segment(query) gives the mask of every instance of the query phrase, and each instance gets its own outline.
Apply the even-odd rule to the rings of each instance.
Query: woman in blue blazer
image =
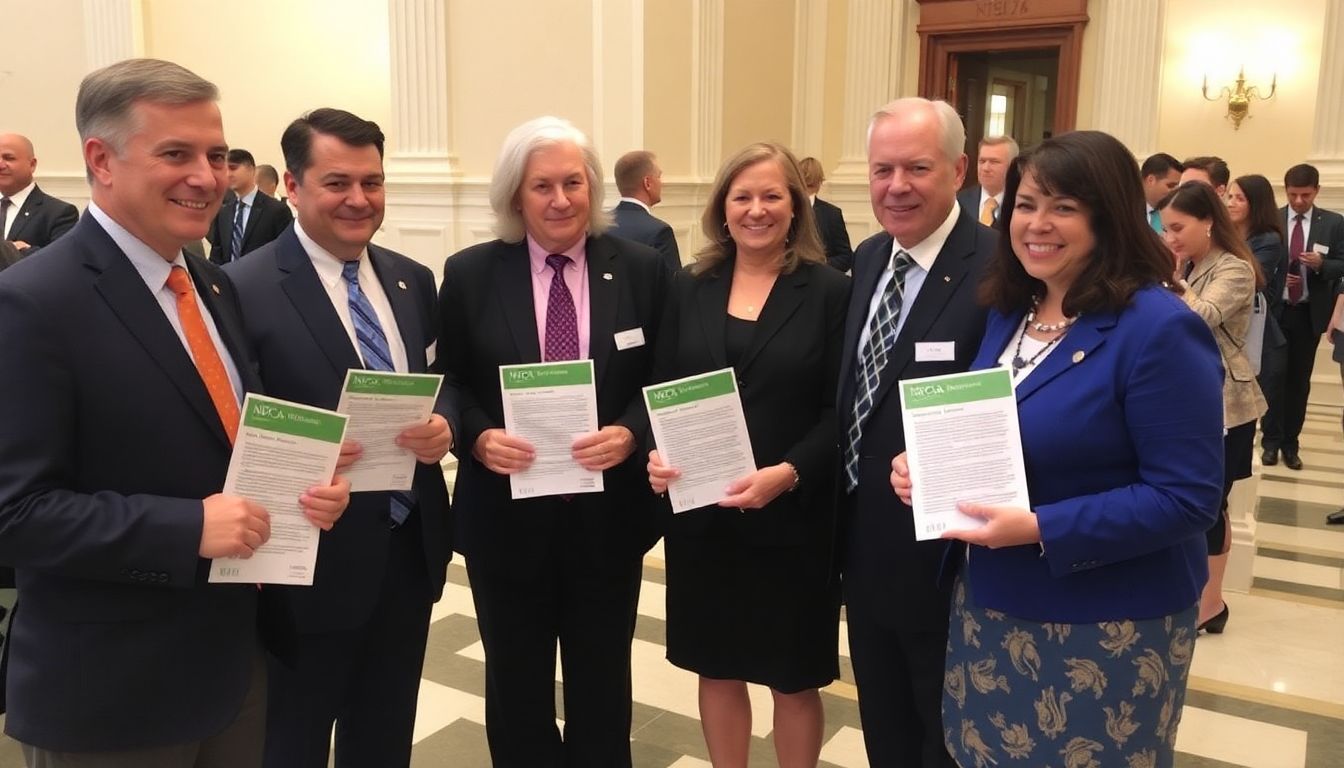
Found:
[[[1004,237],[982,287],[982,299],[993,308],[974,368],[1007,366],[1012,370],[1032,509],[964,502],[961,510],[984,521],[982,528],[947,535],[971,545],[953,547],[948,561],[959,566],[945,679],[944,728],[949,750],[963,767],[1025,759],[1033,764],[1170,766],[1191,660],[1200,592],[1207,575],[1205,534],[1218,507],[1223,471],[1221,372],[1218,349],[1205,323],[1163,281],[1171,277],[1171,259],[1147,223],[1136,161],[1117,140],[1101,132],[1078,131],[1048,140],[1021,157],[1010,170],[1001,222]],[[904,454],[893,461],[893,487],[908,500],[910,480]]]

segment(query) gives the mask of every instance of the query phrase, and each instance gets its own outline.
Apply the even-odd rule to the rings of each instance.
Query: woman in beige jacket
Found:
[[[1175,279],[1185,290],[1182,298],[1209,325],[1217,341],[1224,367],[1223,403],[1225,434],[1225,480],[1220,516],[1207,535],[1210,577],[1202,595],[1198,628],[1214,634],[1223,632],[1229,612],[1222,596],[1222,585],[1230,544],[1227,517],[1228,494],[1235,481],[1250,476],[1256,422],[1268,408],[1243,347],[1250,323],[1255,292],[1265,286],[1261,269],[1235,228],[1224,206],[1210,186],[1199,182],[1188,182],[1178,187],[1158,204],[1166,242],[1175,257]]]

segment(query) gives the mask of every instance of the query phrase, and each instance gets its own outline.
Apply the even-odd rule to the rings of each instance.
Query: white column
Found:
[[[592,0],[592,29],[593,111],[591,139],[608,175],[620,155],[627,151],[643,148],[644,86],[644,0]]]
[[[144,51],[142,5],[140,0],[83,0],[83,14],[85,37],[85,57],[87,70],[92,71],[122,60],[142,56]]]
[[[1099,25],[1098,55],[1092,125],[1115,136],[1132,151],[1140,162],[1157,150],[1159,99],[1162,70],[1166,0],[1113,0],[1102,4],[1092,16],[1092,23]]]
[[[388,145],[385,164],[389,175],[397,177],[399,181],[447,181],[456,175],[456,159],[452,153],[452,125],[449,114],[451,96],[448,72],[447,23],[446,0],[389,0],[389,47],[391,86],[392,125],[388,126]]]
[[[723,107],[722,100],[724,0],[692,0],[692,48],[691,155],[692,173],[697,179],[712,180],[721,162]]]
[[[1319,203],[1324,207],[1344,211],[1344,50],[1344,0],[1327,0],[1323,30],[1322,49],[1311,150],[1307,161],[1320,170],[1322,186]]]
[[[792,131],[792,150],[799,157],[820,155],[822,151],[824,116],[825,110],[824,93],[827,29],[827,3],[823,0],[796,0],[794,30],[794,77]]]
[[[850,0],[847,23],[842,148],[840,164],[831,175],[832,183],[856,183],[867,179],[866,144],[867,127],[872,115],[877,109],[897,96],[900,55],[904,44],[906,17],[903,0]]]

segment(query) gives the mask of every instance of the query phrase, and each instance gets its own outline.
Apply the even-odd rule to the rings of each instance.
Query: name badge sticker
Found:
[[[639,347],[645,345],[645,338],[641,326],[627,330],[614,333],[615,344],[618,351]]]
[[[955,357],[955,341],[944,341],[940,342],[915,342],[915,362],[954,361]]]

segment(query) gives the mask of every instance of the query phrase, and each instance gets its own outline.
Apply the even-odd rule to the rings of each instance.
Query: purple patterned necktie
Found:
[[[576,310],[572,295],[563,276],[564,269],[572,260],[564,255],[552,254],[547,256],[546,262],[554,271],[550,287],[546,317],[543,361],[579,360],[579,338]]]

